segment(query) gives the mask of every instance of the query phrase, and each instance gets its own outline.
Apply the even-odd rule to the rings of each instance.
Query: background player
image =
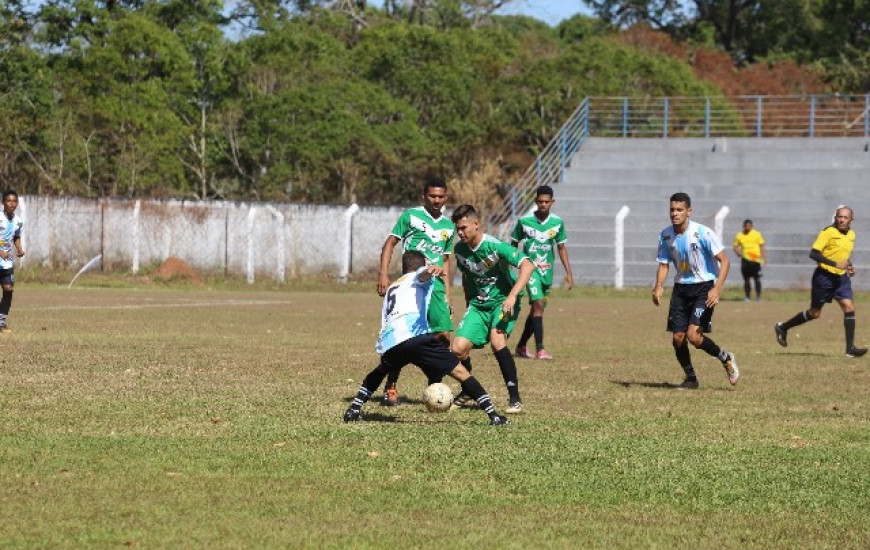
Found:
[[[405,210],[394,225],[382,248],[377,289],[379,295],[383,297],[389,284],[389,265],[394,248],[398,242],[402,240],[404,251],[415,250],[423,254],[428,263],[444,268],[442,276],[436,278],[433,291],[433,299],[429,309],[429,321],[433,332],[449,340],[449,332],[453,330],[450,307],[450,270],[449,255],[453,244],[454,226],[451,220],[441,213],[447,198],[447,184],[442,178],[431,177],[423,184],[423,205]],[[389,373],[385,386],[382,403],[386,405],[398,405],[397,381],[401,370],[397,369]]]
[[[573,276],[565,244],[567,238],[563,220],[549,210],[555,202],[551,186],[541,186],[536,191],[536,211],[532,214],[519,219],[511,235],[511,245],[516,246],[523,240],[523,250],[534,264],[536,268],[527,287],[531,309],[526,319],[524,328],[515,351],[517,357],[532,358],[526,346],[528,340],[534,334],[536,346],[535,358],[548,360],[553,358],[544,347],[543,314],[547,304],[549,292],[553,282],[555,250],[558,249],[559,256],[565,271],[565,286],[569,291],[573,286]]]
[[[811,303],[810,309],[799,313],[784,323],[776,323],[774,328],[778,343],[783,347],[787,346],[787,330],[818,318],[824,305],[836,299],[843,312],[846,349],[845,354],[848,358],[860,357],[866,354],[868,349],[854,346],[855,320],[855,310],[851,282],[854,271],[849,258],[854,247],[855,233],[851,228],[853,217],[852,209],[847,206],[840,206],[835,213],[834,223],[820,232],[812,247],[809,257],[818,264],[812,278]]]
[[[756,300],[761,302],[761,272],[762,266],[767,260],[765,242],[760,232],[754,229],[752,220],[748,219],[743,221],[743,230],[737,233],[734,239],[733,248],[735,253],[741,260],[741,272],[744,282],[745,301],[750,301],[752,280],[755,284]]]
[[[402,262],[403,276],[387,287],[382,309],[382,327],[375,347],[381,358],[380,364],[366,376],[350,406],[343,416],[345,422],[360,421],[362,408],[387,374],[412,363],[421,368],[429,380],[439,380],[445,375],[449,375],[461,383],[462,391],[471,396],[488,416],[492,426],[509,424],[508,419],[498,414],[484,388],[459,362],[455,355],[451,352],[446,341],[433,333],[428,321],[427,310],[434,298],[435,282],[444,271],[442,267],[429,264],[422,253],[413,251],[403,253]]]
[[[698,389],[698,380],[690,359],[689,343],[721,361],[731,385],[736,385],[739,379],[739,372],[734,354],[721,349],[712,339],[704,335],[704,329],[711,321],[714,308],[719,301],[730,263],[719,238],[710,228],[689,220],[691,212],[691,198],[685,193],[676,193],[670,197],[670,211],[671,225],[660,232],[657,260],[659,264],[652,296],[653,303],[658,307],[663,291],[663,285],[668,273],[670,261],[675,265],[676,272],[669,310],[668,329],[672,334],[672,343],[677,358],[686,376],[680,389]]]
[[[0,286],[2,286],[2,298],[0,298],[0,333],[8,333],[12,330],[7,326],[7,321],[12,302],[14,287],[14,257],[23,257],[25,252],[21,244],[21,231],[23,227],[23,220],[15,214],[19,203],[19,198],[17,192],[11,189],[3,192],[3,205],[4,215],[0,217]]]
[[[489,342],[499,366],[509,394],[509,406],[505,412],[515,414],[523,412],[523,405],[520,398],[515,360],[507,347],[507,341],[520,311],[518,298],[529,281],[534,267],[526,255],[515,248],[483,232],[479,225],[479,215],[473,206],[466,204],[457,207],[452,216],[459,242],[453,247],[457,265],[463,276],[463,287],[467,304],[467,308],[450,347],[459,359],[466,359],[472,348],[479,348]],[[515,279],[510,266],[519,268],[519,274]],[[461,404],[461,394],[454,403]]]

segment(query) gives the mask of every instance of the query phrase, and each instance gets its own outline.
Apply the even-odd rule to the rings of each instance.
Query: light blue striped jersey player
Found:
[[[382,326],[375,347],[377,353],[382,354],[397,345],[414,337],[432,332],[427,318],[427,314],[433,289],[434,278],[428,272],[425,265],[414,272],[405,274],[392,283],[386,291],[382,309]]]
[[[0,258],[0,269],[12,269],[14,266],[14,260],[15,252],[13,246],[14,240],[20,238],[23,225],[23,220],[15,214],[11,220],[2,212],[0,212],[0,249],[8,253],[8,258]]]
[[[692,284],[718,280],[719,263],[715,256],[723,250],[721,240],[715,232],[709,228],[690,220],[687,227],[683,234],[677,234],[671,225],[661,231],[659,242],[657,260],[661,264],[666,264],[670,261],[674,264],[676,271],[674,282],[680,284]]]

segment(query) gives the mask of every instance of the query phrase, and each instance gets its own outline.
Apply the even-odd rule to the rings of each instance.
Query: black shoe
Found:
[[[468,394],[463,391],[454,399],[450,409],[465,408],[470,408],[478,406],[477,402]]]
[[[774,327],[777,341],[782,347],[787,347],[787,329],[783,328],[781,323],[776,323]]]
[[[860,357],[866,354],[869,348],[862,348],[853,346],[847,350],[845,354],[846,358],[855,358]]]
[[[686,378],[676,389],[683,390],[693,390],[699,388],[699,383],[697,378]]]
[[[509,425],[511,424],[510,420],[504,416],[498,415],[497,414],[490,418],[490,425],[494,426]]]
[[[348,409],[344,414],[343,418],[344,422],[356,422],[361,420],[361,411],[352,409]]]

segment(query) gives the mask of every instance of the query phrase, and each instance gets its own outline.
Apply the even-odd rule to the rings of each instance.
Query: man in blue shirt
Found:
[[[721,361],[731,385],[736,385],[740,377],[735,356],[721,348],[703,332],[709,332],[714,307],[719,302],[723,286],[729,270],[730,263],[720,239],[710,228],[689,220],[691,212],[691,198],[685,193],[676,193],[670,197],[671,226],[661,231],[657,256],[658,268],[652,296],[653,304],[659,306],[670,263],[674,264],[676,271],[669,310],[668,329],[672,334],[672,343],[678,360],[685,374],[685,378],[679,389],[697,389],[699,385],[691,360],[688,343]]]

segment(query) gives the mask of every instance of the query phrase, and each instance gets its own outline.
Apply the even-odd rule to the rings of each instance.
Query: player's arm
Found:
[[[389,285],[389,265],[394,248],[399,241],[399,238],[391,234],[386,239],[382,248],[380,260],[380,266],[377,287],[378,294],[383,297]]]
[[[572,270],[568,255],[567,248],[564,242],[558,244],[557,248],[559,256],[565,271],[565,284],[567,289],[569,290],[573,288],[574,282]]]
[[[523,256],[518,267],[519,273],[517,278],[508,295],[502,304],[502,311],[507,314],[512,315],[517,298],[527,285],[534,270],[534,265],[528,257]]]
[[[443,254],[443,278],[445,289],[445,298],[451,315],[452,315],[451,294],[452,281],[450,259],[450,254]]]
[[[706,303],[707,307],[714,307],[719,301],[724,284],[730,269],[730,261],[723,248],[715,257],[719,262],[719,274],[716,282],[713,287],[708,293]]]
[[[665,263],[659,262],[656,274],[656,279],[652,294],[652,300],[655,305],[659,307],[662,294],[663,294],[663,286],[669,270],[669,264]]]
[[[15,247],[17,251],[17,256],[22,258],[25,254],[25,252],[21,245],[21,240],[19,235],[16,235],[13,239],[13,244]]]
[[[850,264],[849,260],[833,261],[835,260],[825,257],[821,251],[814,248],[810,252],[809,257],[816,262],[840,269],[847,269]]]
[[[767,262],[767,252],[766,247],[764,243],[759,244],[760,250],[761,263],[766,264]]]

